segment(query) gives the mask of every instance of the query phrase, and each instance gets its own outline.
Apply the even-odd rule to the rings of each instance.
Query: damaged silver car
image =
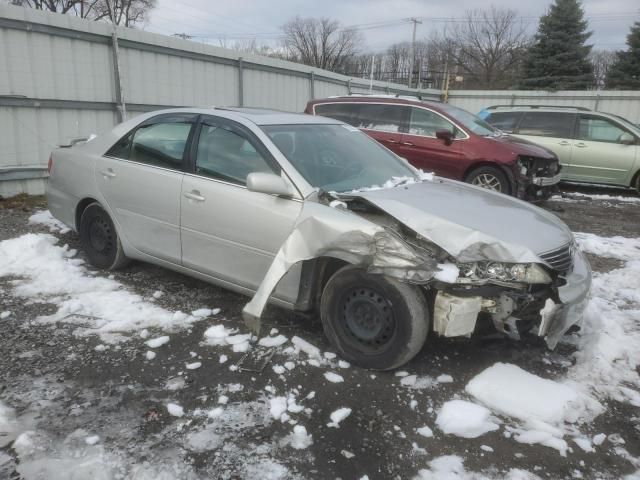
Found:
[[[143,260],[191,275],[253,297],[242,312],[247,324],[259,334],[261,313],[268,302],[301,312],[318,312],[329,340],[343,358],[369,369],[394,369],[418,354],[430,333],[446,337],[471,336],[479,323],[488,322],[512,338],[532,329],[553,348],[566,331],[581,320],[591,281],[590,268],[568,228],[554,215],[522,201],[470,185],[422,173],[350,125],[326,118],[254,109],[172,109],[141,115],[94,139],[52,152],[48,196],[51,214],[78,232],[89,261],[99,268],[116,269],[131,259]]]

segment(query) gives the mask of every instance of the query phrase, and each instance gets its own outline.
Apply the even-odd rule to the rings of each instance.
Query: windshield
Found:
[[[501,132],[493,127],[488,123],[477,116],[465,110],[447,104],[437,105],[442,110],[464,127],[474,133],[482,136],[495,135]]]
[[[296,125],[283,125],[263,126],[262,129],[285,156],[311,186],[327,191],[346,192],[376,186],[381,186],[395,178],[408,178],[414,180],[418,179],[413,170],[400,159],[356,128],[348,125],[294,124]]]

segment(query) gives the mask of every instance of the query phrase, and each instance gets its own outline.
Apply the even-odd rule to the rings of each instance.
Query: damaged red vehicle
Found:
[[[333,118],[357,127],[401,157],[405,158],[414,166],[423,170],[433,172],[440,176],[462,181],[527,200],[543,200],[549,197],[560,180],[560,167],[557,156],[549,150],[533,143],[507,135],[471,113],[448,104],[409,97],[356,95],[315,100],[308,103],[304,113]]]

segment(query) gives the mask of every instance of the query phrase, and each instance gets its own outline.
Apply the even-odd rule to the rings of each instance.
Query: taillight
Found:
[[[51,154],[48,161],[47,169],[49,174],[51,174],[52,167],[53,163],[52,154]]]

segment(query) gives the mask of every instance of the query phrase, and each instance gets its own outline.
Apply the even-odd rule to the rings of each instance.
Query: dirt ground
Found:
[[[262,372],[242,372],[229,369],[243,354],[202,344],[204,330],[215,323],[243,329],[240,312],[247,299],[206,283],[147,264],[134,263],[113,275],[116,280],[147,299],[158,290],[165,293],[155,302],[168,310],[188,312],[205,306],[220,308],[222,313],[171,333],[171,342],[158,349],[154,361],[146,360],[144,340],[136,337],[118,345],[96,351],[99,338],[74,336],[75,326],[60,323],[53,325],[35,323],[36,318],[56,310],[53,304],[30,302],[13,295],[12,278],[0,277],[0,309],[13,311],[0,325],[0,399],[14,407],[39,432],[45,432],[56,461],[68,461],[74,451],[70,434],[79,429],[100,435],[103,457],[108,458],[115,478],[127,478],[132,465],[147,464],[147,478],[163,478],[159,471],[170,471],[177,478],[273,478],[284,472],[292,478],[376,479],[411,478],[434,457],[451,454],[464,456],[466,470],[498,476],[515,467],[545,478],[619,478],[640,468],[605,445],[590,454],[576,448],[564,458],[556,451],[540,445],[519,444],[499,430],[472,440],[444,434],[434,427],[435,412],[441,404],[461,394],[470,378],[497,362],[509,362],[546,378],[557,378],[571,365],[573,348],[563,343],[553,353],[536,337],[517,342],[496,335],[460,340],[430,339],[421,353],[403,369],[419,377],[449,374],[454,381],[420,389],[401,386],[394,372],[371,372],[351,366],[341,369],[333,359],[330,369],[318,367],[278,351]],[[577,232],[589,232],[604,236],[640,237],[640,204],[578,198],[571,201],[550,201],[544,205]],[[265,387],[284,395],[293,390],[306,409],[295,416],[313,437],[313,443],[306,449],[294,450],[281,441],[292,431],[289,424],[263,418]],[[586,434],[619,433],[630,456],[640,457],[640,416],[637,408],[610,400],[605,411],[587,429]],[[178,403],[187,411],[215,406],[220,394],[228,395],[227,415],[215,425],[216,443],[209,448],[189,448],[188,437],[209,420],[195,416],[188,419],[169,416],[165,405],[170,401]],[[317,320],[270,307],[264,320],[268,328],[276,328],[289,339],[296,334],[324,351],[332,351]],[[26,198],[11,202],[0,202],[0,241],[32,232],[49,232],[45,227],[27,224],[32,212],[47,207],[41,198]],[[0,450],[0,478],[21,479],[14,449],[9,445]],[[330,413],[341,407],[350,407],[353,413],[337,428],[327,427]],[[589,256],[594,272],[604,272],[621,266],[619,261]],[[79,250],[78,237],[72,232],[57,235],[61,242]],[[296,367],[284,374],[276,374],[271,366],[283,364],[292,360]],[[328,383],[323,374],[330,370],[344,376],[344,383]],[[422,438],[415,429],[428,424],[434,429],[434,438]],[[183,366],[196,357],[203,367],[188,371]],[[580,188],[583,194],[612,192]],[[479,447],[483,445],[491,446],[493,453]],[[230,359],[220,364],[221,353]]]

